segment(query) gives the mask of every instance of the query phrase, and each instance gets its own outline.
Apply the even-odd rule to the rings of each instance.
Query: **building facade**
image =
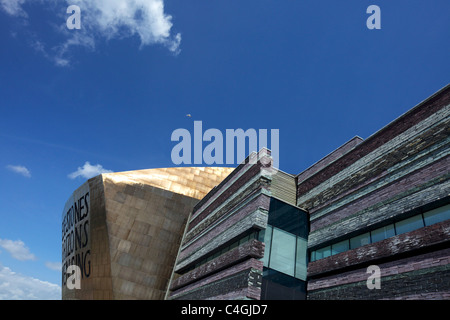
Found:
[[[306,297],[307,238],[308,232],[308,214],[295,206],[295,177],[272,168],[270,152],[264,149],[257,154],[253,153],[250,157],[227,177],[223,182],[196,205],[189,220],[174,270],[176,277],[171,281],[169,299],[255,299],[279,297],[289,299],[301,299]]]
[[[450,157],[450,87],[447,86],[394,121],[364,141],[359,138],[355,138],[304,172],[297,176],[297,205],[310,213],[310,231],[308,239],[308,249],[310,253],[310,261],[308,265],[308,299],[450,299]],[[368,268],[372,264],[379,268],[381,289],[367,290]]]
[[[179,168],[146,170],[135,172],[102,175],[90,180],[76,191],[66,205],[63,217],[63,260],[65,268],[74,264],[82,266],[82,290],[66,289],[67,274],[63,279],[63,298],[98,299],[158,299],[181,300],[225,299],[282,300],[379,299],[450,299],[450,86],[446,86],[365,140],[355,137],[301,173],[293,176],[273,167],[269,149],[264,149],[252,154],[236,168]],[[73,210],[72,226],[67,217]]]

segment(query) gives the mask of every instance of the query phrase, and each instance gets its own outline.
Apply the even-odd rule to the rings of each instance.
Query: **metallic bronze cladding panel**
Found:
[[[124,172],[103,174],[104,177],[117,184],[123,183],[133,185],[149,185],[178,194],[201,200],[211,189],[217,185],[232,172],[234,168],[208,167],[176,167],[174,168],[163,168],[139,170]]]
[[[163,299],[166,291],[187,219],[195,204],[208,192],[222,181],[233,168],[188,168],[184,167],[142,170],[117,173],[103,174],[91,179],[76,191],[67,202],[63,215],[63,221],[72,221],[72,224],[63,224],[63,250],[64,274],[67,267],[73,263],[80,264],[82,270],[81,289],[69,289],[63,279],[63,299]],[[84,204],[78,219],[66,218],[70,209],[75,203],[74,213],[80,211],[78,203]],[[75,236],[70,238],[71,231]],[[79,236],[81,231],[86,233]]]
[[[100,299],[111,299],[113,296],[112,291],[111,272],[109,250],[108,233],[106,224],[105,199],[102,176],[98,176],[89,180],[74,192],[67,202],[63,214],[63,219],[62,260],[63,264],[62,271],[62,299],[79,299],[83,300]],[[75,265],[79,267],[80,275],[80,289],[70,289],[66,282],[71,281],[67,276],[68,267]]]

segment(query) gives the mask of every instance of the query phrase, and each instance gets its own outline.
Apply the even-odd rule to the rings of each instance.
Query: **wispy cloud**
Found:
[[[31,177],[31,173],[26,167],[19,165],[9,165],[5,167],[7,168],[7,169],[16,173],[20,174],[25,177],[29,178]]]
[[[12,16],[28,17],[26,16],[28,16],[26,12],[22,9],[22,6],[25,2],[25,0],[0,0],[0,8],[7,13]]]
[[[62,267],[62,263],[60,262],[46,262],[45,264],[47,268],[52,269],[50,270],[61,271]]]
[[[140,40],[140,47],[157,44],[162,45],[175,54],[180,53],[181,33],[172,34],[172,16],[165,13],[164,8],[164,0],[65,0],[65,6],[76,5],[81,8],[81,30],[67,30],[66,21],[70,14],[61,15],[60,4],[55,6],[55,0],[39,0],[40,5],[47,5],[58,9],[59,13],[54,12],[62,22],[54,30],[59,36],[63,36],[67,40],[63,40],[57,44],[48,45],[43,43],[41,39],[34,35],[30,45],[45,57],[51,60],[58,66],[71,66],[70,52],[72,47],[83,47],[89,50],[94,50],[98,41],[116,39],[120,39],[137,36]],[[24,4],[31,0],[0,0],[1,9],[11,16],[27,18],[28,14],[24,9]]]
[[[88,179],[103,173],[110,173],[113,171],[105,169],[104,169],[102,165],[99,164],[95,165],[91,165],[89,162],[85,162],[84,166],[80,167],[74,172],[71,173],[67,176],[71,179],[74,179],[78,177],[82,177]]]
[[[4,239],[0,239],[0,246],[10,253],[12,257],[16,259],[21,261],[32,260],[36,260],[36,256],[30,252],[29,248],[25,246],[24,242],[20,240],[12,241],[14,240]]]
[[[61,300],[61,287],[55,284],[13,272],[10,268],[0,265],[0,300]]]

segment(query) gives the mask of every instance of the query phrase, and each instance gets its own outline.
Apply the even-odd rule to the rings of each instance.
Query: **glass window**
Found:
[[[308,214],[302,210],[293,206],[287,204],[282,201],[278,200],[274,198],[271,198],[268,219],[268,224],[272,225],[272,226],[301,237],[307,240],[308,234]]]
[[[336,254],[349,250],[349,241],[347,238],[346,240],[336,243],[331,246],[332,254],[332,255]]]
[[[316,260],[318,260],[327,257],[331,255],[331,246],[329,246],[316,250]]]
[[[247,236],[239,240],[239,245],[246,243],[248,241],[250,237],[250,235],[247,235]]]
[[[231,250],[237,247],[239,243],[239,241],[236,241],[230,245],[228,249],[229,250]]]
[[[307,272],[307,240],[297,237],[296,260],[295,273],[295,277],[300,279],[302,280],[306,280]]]
[[[426,227],[427,226],[440,222],[450,219],[450,205],[446,205],[446,206],[441,207],[427,212],[423,214],[425,222]]]
[[[273,228],[273,232],[271,250],[269,268],[270,268],[289,275],[294,276],[295,261],[296,245],[296,236],[292,234],[277,228]]]
[[[316,251],[312,251],[311,254],[311,260],[310,261],[312,262],[316,260]]]
[[[412,217],[395,223],[396,233],[400,234],[412,231],[420,228],[424,226],[423,223],[422,215],[417,215]]]
[[[368,232],[361,235],[354,237],[350,239],[350,248],[352,249],[360,247],[366,245],[370,243],[370,233]]]
[[[372,231],[371,230],[371,235],[372,243],[386,239],[395,235],[395,231],[394,226],[395,225],[391,224],[390,225],[376,229]]]
[[[264,242],[265,243],[265,247],[264,256],[262,260],[264,266],[268,267],[271,247],[272,233],[272,226],[268,225],[266,229],[261,231],[260,234],[260,241]]]

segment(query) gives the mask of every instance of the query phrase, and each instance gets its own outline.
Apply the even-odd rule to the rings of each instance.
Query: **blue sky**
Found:
[[[61,259],[61,215],[66,199],[91,175],[107,170],[116,172],[121,171],[173,166],[170,153],[176,143],[171,141],[171,133],[179,127],[193,131],[193,120],[201,120],[205,129],[280,129],[280,169],[293,174],[299,173],[356,135],[366,138],[444,86],[449,83],[450,25],[450,2],[446,0],[348,0],[344,1],[230,0],[203,1],[193,0],[92,0],[0,0],[0,256],[0,299],[58,299],[61,274],[57,269]],[[67,30],[67,7],[71,4],[81,7],[81,30]],[[368,30],[366,8],[377,4],[381,10],[381,30]]]

